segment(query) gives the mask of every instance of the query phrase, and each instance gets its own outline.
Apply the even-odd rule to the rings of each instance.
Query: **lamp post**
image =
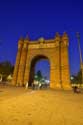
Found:
[[[76,34],[77,36],[78,44],[80,57],[80,66],[82,77],[82,85],[83,83],[83,69],[82,56],[80,44],[80,33],[78,31]]]

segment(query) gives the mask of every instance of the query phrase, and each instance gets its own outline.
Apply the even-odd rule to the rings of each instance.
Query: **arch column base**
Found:
[[[60,83],[52,82],[50,84],[50,88],[55,89],[61,89],[61,87]]]
[[[55,89],[59,89],[68,90],[72,90],[72,86],[68,83],[62,83],[62,84],[58,82],[59,83],[53,82],[50,83],[50,88]]]
[[[12,86],[16,86],[16,80],[13,80],[11,83]]]
[[[72,86],[68,83],[69,84],[65,83],[67,84],[62,84],[62,89],[67,90],[72,90]]]

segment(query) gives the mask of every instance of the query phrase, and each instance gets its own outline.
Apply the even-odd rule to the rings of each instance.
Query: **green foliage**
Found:
[[[42,78],[43,77],[41,72],[42,71],[38,70],[37,74],[36,74],[38,78],[38,80],[39,82]]]
[[[78,80],[78,83],[82,84],[82,73],[83,72],[79,71],[77,76]]]
[[[3,61],[5,62],[1,62],[0,65],[0,74],[2,74],[3,78],[3,80],[7,80],[6,79],[9,74],[13,74],[14,66],[8,61]]]
[[[34,80],[38,80],[38,76],[36,74],[34,77]]]
[[[72,75],[73,79],[72,78],[71,83],[76,84],[82,84],[82,74],[81,69],[76,76],[74,75]]]
[[[42,78],[42,74],[40,70],[38,70],[38,71],[34,77],[34,80],[40,81]]]
[[[77,76],[72,75],[73,80],[72,78],[71,83],[73,84],[77,84],[78,82]]]

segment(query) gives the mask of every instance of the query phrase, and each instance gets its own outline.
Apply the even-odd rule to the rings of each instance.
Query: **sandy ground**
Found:
[[[25,88],[7,87],[0,86],[0,125],[83,125],[83,92],[79,94],[74,93],[71,91],[53,90],[39,90],[35,91],[31,90],[32,89],[26,90]]]

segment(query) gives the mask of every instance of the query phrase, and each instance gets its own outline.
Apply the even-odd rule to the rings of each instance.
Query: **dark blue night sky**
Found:
[[[80,67],[80,62],[78,46],[76,35],[76,32],[80,32],[80,36],[81,40],[80,41],[82,53],[83,56],[83,4],[82,0],[47,0],[49,1],[43,0],[0,0],[0,61],[8,60],[12,62],[14,65],[17,51],[17,43],[20,36],[26,37],[27,33],[31,40],[35,40],[39,38],[39,37],[43,37],[46,39],[54,38],[55,37],[55,33],[58,32],[62,35],[65,30],[68,33],[70,41],[69,49],[69,53],[70,69],[71,74],[75,74],[79,71]],[[44,74],[48,72],[49,64],[47,67],[48,62],[46,62],[42,61],[38,67],[40,67],[41,63],[45,65],[44,66],[46,65],[46,70],[44,70]]]

